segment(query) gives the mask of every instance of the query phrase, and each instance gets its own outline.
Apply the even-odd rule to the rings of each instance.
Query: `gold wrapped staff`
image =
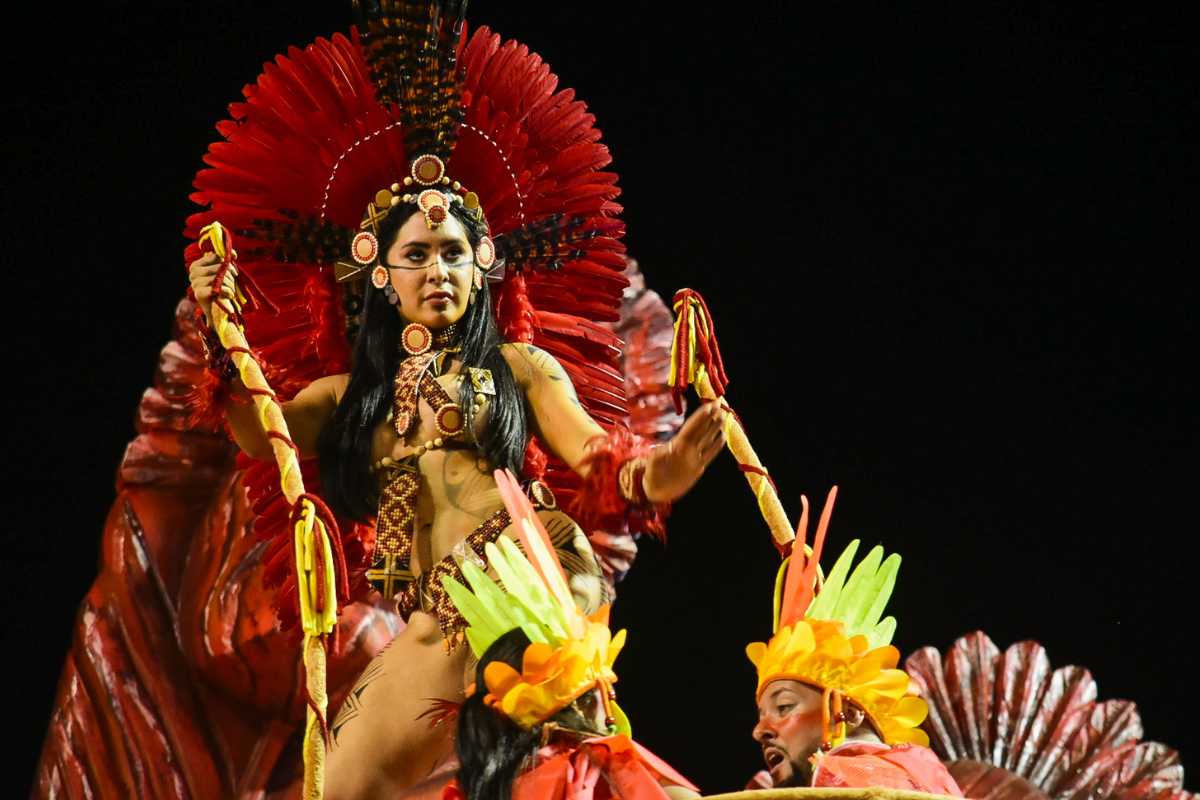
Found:
[[[724,398],[727,381],[716,338],[712,318],[702,297],[692,289],[681,289],[674,295],[673,308],[676,317],[671,358],[670,381],[677,411],[683,412],[683,396],[690,385],[702,400],[721,403],[727,413],[725,427],[727,446],[747,480],[776,546],[784,557],[788,554],[795,536],[768,472],[750,444],[740,420]]]

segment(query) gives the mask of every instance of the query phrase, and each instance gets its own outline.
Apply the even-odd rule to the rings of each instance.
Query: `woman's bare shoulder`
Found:
[[[532,376],[531,351],[536,350],[534,346],[522,343],[507,342],[499,345],[499,351],[505,359],[513,373],[514,378],[520,386],[528,386]]]
[[[513,372],[515,380],[522,386],[527,387],[539,376],[546,376],[558,379],[566,374],[560,363],[548,352],[531,344],[523,343],[505,343],[500,346],[500,350]]]
[[[322,400],[331,401],[335,405],[339,402],[348,385],[349,379],[349,373],[340,373],[325,376],[314,380],[298,393],[295,399],[304,402],[318,402]]]

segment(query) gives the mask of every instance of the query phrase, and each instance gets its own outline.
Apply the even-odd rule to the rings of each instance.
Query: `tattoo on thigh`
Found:
[[[339,732],[351,721],[361,714],[363,707],[362,697],[369,685],[384,673],[382,657],[377,656],[367,667],[347,696],[330,730],[334,743],[337,743]]]

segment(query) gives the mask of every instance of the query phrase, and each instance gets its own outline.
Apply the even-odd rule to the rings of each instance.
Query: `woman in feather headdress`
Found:
[[[527,49],[481,30],[465,41],[461,2],[366,5],[360,34],[320,41],[277,60],[247,93],[197,177],[197,199],[211,207],[188,221],[190,234],[217,220],[236,232],[239,271],[194,248],[189,255],[192,293],[206,321],[214,299],[246,293],[255,300],[239,320],[283,403],[290,439],[302,457],[318,457],[321,493],[347,532],[335,546],[348,565],[338,600],[365,595],[367,582],[394,603],[409,626],[364,674],[330,728],[329,793],[368,791],[377,778],[396,788],[419,778],[449,749],[446,737],[415,721],[428,698],[460,695],[465,664],[461,619],[440,579],[459,576],[463,559],[485,563],[485,545],[508,533],[511,523],[490,472],[499,466],[520,473],[568,572],[579,604],[592,610],[609,600],[602,549],[622,541],[607,534],[592,545],[563,505],[591,532],[660,531],[665,508],[692,486],[724,444],[723,411],[714,403],[689,419],[669,445],[652,449],[628,434],[617,360],[621,341],[596,322],[615,318],[624,281],[615,175],[600,171],[610,160],[589,115]],[[249,470],[247,481],[266,548],[266,579],[280,584],[278,613],[285,628],[295,624],[292,540],[286,509],[269,469]],[[210,340],[213,381],[197,405],[222,412],[238,445],[249,458],[267,458],[272,445],[218,343]],[[354,775],[337,751],[359,740],[385,743],[396,754],[390,776]]]

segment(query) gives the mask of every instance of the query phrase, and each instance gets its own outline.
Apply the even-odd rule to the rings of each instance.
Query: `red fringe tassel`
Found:
[[[715,323],[701,294],[690,289],[681,289],[674,296],[673,305],[680,320],[677,326],[674,347],[676,358],[676,373],[681,381],[671,389],[677,413],[684,413],[684,397],[688,384],[685,377],[693,356],[689,348],[688,330],[689,326],[687,318],[696,312],[689,301],[693,299],[700,308],[707,322],[708,336],[696,336],[696,348],[695,359],[703,364],[716,397],[723,397],[728,383],[716,337]]]

